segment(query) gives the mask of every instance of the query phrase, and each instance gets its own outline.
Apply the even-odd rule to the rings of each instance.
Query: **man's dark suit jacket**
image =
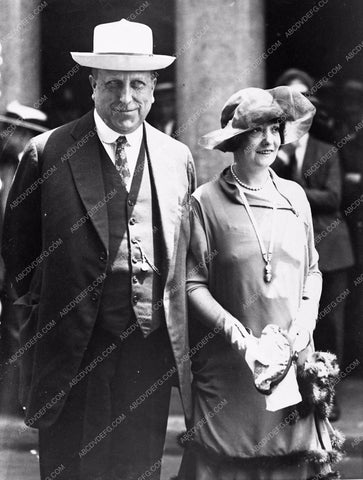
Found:
[[[3,253],[7,270],[18,296],[17,305],[26,311],[21,329],[22,342],[31,341],[19,357],[22,365],[22,391],[28,419],[34,427],[44,427],[52,424],[58,416],[70,390],[70,382],[77,373],[91,336],[102,296],[102,277],[105,273],[108,256],[108,228],[107,207],[92,208],[104,200],[105,194],[100,159],[100,144],[95,128],[92,111],[78,120],[36,137],[28,144],[18,170],[9,196],[4,228]],[[189,224],[188,213],[189,197],[195,187],[194,167],[190,151],[186,146],[145,123],[147,144],[160,212],[166,262],[163,299],[167,327],[178,371],[181,394],[186,416],[190,419],[191,411],[190,376],[185,291],[186,253],[189,242]],[[72,232],[71,227],[93,209],[93,213],[80,228]],[[68,305],[72,305],[67,315],[61,316],[60,312]],[[21,279],[21,272],[29,272]]]
[[[349,267],[353,264],[353,256],[348,229],[340,210],[342,190],[342,181],[339,157],[333,146],[309,136],[303,162],[300,182],[305,191],[312,210],[315,240],[316,245],[319,255],[319,267],[322,272],[332,271]],[[272,167],[280,177],[287,178],[287,166],[278,156]]]

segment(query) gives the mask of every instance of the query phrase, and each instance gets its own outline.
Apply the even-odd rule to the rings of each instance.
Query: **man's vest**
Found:
[[[161,228],[159,209],[149,159],[145,145],[145,131],[129,193],[121,182],[120,175],[100,142],[100,147],[102,167],[107,205],[109,232],[109,258],[97,323],[104,329],[119,336],[135,317],[145,337],[164,323],[164,311],[162,306],[162,297],[164,276],[162,263],[163,255],[163,240]]]

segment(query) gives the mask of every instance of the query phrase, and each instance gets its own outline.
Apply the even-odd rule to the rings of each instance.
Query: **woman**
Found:
[[[315,111],[314,107],[304,96],[290,88],[281,86],[271,90],[248,88],[235,93],[224,106],[221,117],[222,128],[203,137],[201,143],[205,148],[233,152],[234,163],[223,171],[219,178],[198,188],[192,198],[192,237],[189,257],[187,289],[191,313],[191,336],[197,345],[193,359],[194,422],[192,451],[195,452],[195,469],[184,478],[200,480],[288,480],[334,478],[329,466],[335,455],[326,428],[315,419],[313,414],[299,416],[296,406],[300,399],[299,391],[294,397],[292,388],[297,387],[294,367],[290,367],[289,374],[276,388],[275,393],[285,383],[283,393],[272,401],[257,390],[256,366],[271,363],[267,330],[285,331],[293,352],[299,352],[300,363],[312,349],[311,340],[317,315],[321,286],[321,276],[318,269],[309,204],[302,188],[296,183],[279,178],[269,167],[275,159],[280,145],[295,141],[308,131]],[[251,341],[263,333],[264,342]]]

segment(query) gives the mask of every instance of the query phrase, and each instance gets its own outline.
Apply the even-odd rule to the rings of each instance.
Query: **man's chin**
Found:
[[[125,122],[120,122],[114,123],[114,125],[112,128],[116,131],[121,134],[126,134],[124,135],[131,133],[137,129],[141,123],[140,122],[130,121],[123,121]]]

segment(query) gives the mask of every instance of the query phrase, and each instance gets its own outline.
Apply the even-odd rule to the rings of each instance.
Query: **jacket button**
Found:
[[[130,225],[134,225],[136,223],[136,219],[133,217],[132,217],[129,222]]]
[[[131,260],[133,264],[134,262],[134,264],[138,263],[138,260],[134,255]]]
[[[136,276],[134,276],[132,277],[132,281],[134,284],[138,283],[138,280]]]
[[[99,258],[102,262],[105,262],[106,261],[106,257],[104,253],[102,253]]]
[[[132,301],[134,305],[136,305],[138,301],[138,297],[139,296],[135,295],[132,297]]]

